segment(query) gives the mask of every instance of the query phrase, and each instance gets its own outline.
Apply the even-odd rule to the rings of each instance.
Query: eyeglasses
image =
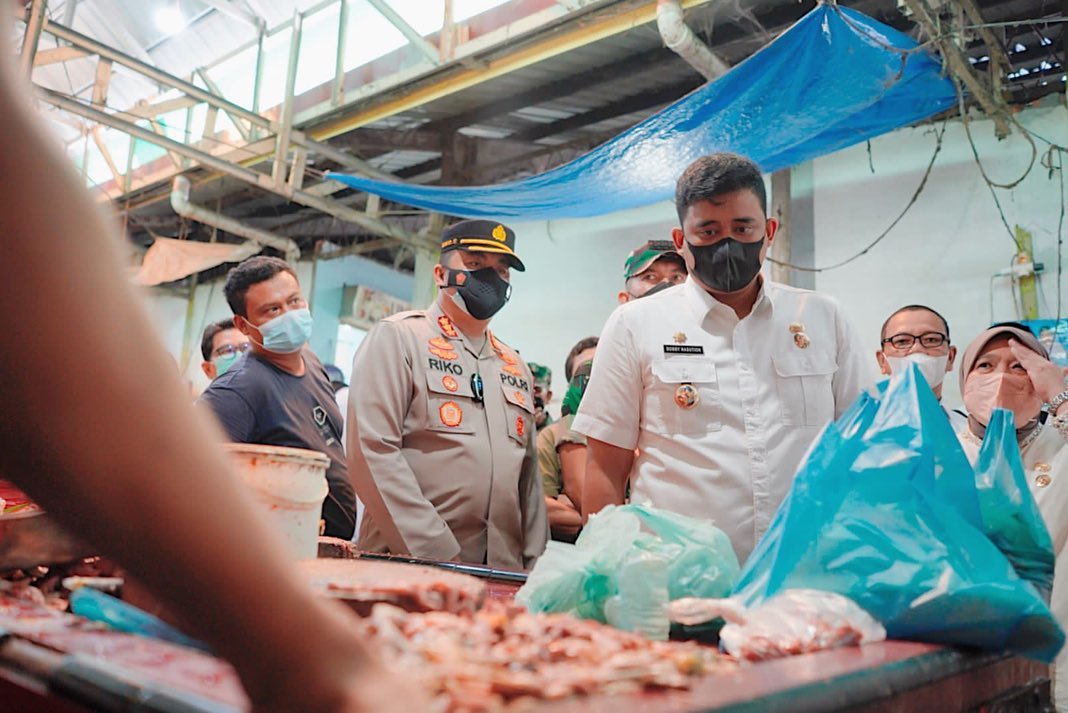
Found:
[[[238,345],[225,345],[220,347],[213,352],[214,357],[230,356],[236,353],[247,353],[251,347],[251,342],[246,342]]]
[[[888,338],[882,340],[881,344],[885,345],[889,343],[894,349],[902,351],[910,349],[918,340],[922,348],[929,349],[933,349],[938,348],[948,343],[949,339],[947,335],[936,332],[929,332],[921,335],[916,335],[905,333],[896,334]]]

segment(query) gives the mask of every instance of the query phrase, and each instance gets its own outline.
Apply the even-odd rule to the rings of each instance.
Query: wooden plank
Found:
[[[73,60],[85,57],[92,56],[89,52],[70,46],[66,46],[40,50],[35,54],[33,65],[35,67],[40,67]]]
[[[122,185],[124,180],[123,174],[119,171],[115,162],[101,135],[101,126],[96,126],[90,131],[95,144],[103,157],[117,184]]]
[[[153,117],[194,106],[200,102],[187,96],[183,96],[151,104],[144,102],[140,102],[136,105],[125,112],[127,114],[143,118]]]
[[[99,107],[104,107],[106,104],[111,75],[112,61],[102,58],[97,63],[95,80],[93,85],[92,104]]]

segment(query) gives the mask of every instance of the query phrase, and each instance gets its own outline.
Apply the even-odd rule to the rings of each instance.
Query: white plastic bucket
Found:
[[[271,524],[285,539],[295,559],[316,558],[322,504],[328,493],[326,472],[331,462],[327,456],[317,451],[252,444],[224,444],[232,457],[242,479]]]

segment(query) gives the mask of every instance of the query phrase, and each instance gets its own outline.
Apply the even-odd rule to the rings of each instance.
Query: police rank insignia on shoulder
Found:
[[[456,402],[448,401],[441,405],[439,409],[439,416],[442,423],[451,428],[457,427],[461,424],[463,415],[462,410]]]
[[[509,366],[513,366],[517,364],[517,360],[507,351],[505,346],[490,332],[490,339],[492,347],[502,361]]]
[[[441,359],[449,361],[455,360],[458,358],[458,354],[454,351],[447,351],[430,346],[428,349],[431,354]]]
[[[449,341],[441,337],[434,337],[429,340],[428,345],[445,350],[453,350],[454,348],[453,344]]]
[[[439,327],[446,336],[456,338],[459,336],[457,331],[451,320],[448,316],[442,315],[437,320]]]
[[[502,372],[506,373],[513,376],[520,377],[522,376],[522,372],[520,368],[515,364],[510,364],[506,363],[505,365],[501,367]]]

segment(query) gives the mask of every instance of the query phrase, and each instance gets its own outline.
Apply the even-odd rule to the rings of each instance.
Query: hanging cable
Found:
[[[818,268],[798,265],[768,257],[767,260],[777,265],[804,272],[819,273],[842,267],[858,259],[868,253],[885,238],[904,217],[917,201],[924,189],[930,176],[936,159],[942,147],[943,139],[948,120],[942,122],[940,129],[935,131],[936,143],[934,150],[920,182],[909,201],[903,209],[884,231],[859,252],[842,261]]]
[[[1009,225],[994,186],[1009,188],[1015,187],[1028,175],[1034,163],[1034,157],[1029,165],[1027,172],[1016,181],[1009,184],[995,184],[987,175],[981,161],[969,127],[970,122],[965,106],[963,92],[958,79],[953,77],[953,82],[957,93],[959,110],[967,139],[975,161],[982,177],[990,192],[1002,223],[1018,253],[1021,247],[1015,233]],[[1032,148],[1035,145],[1031,140]]]

